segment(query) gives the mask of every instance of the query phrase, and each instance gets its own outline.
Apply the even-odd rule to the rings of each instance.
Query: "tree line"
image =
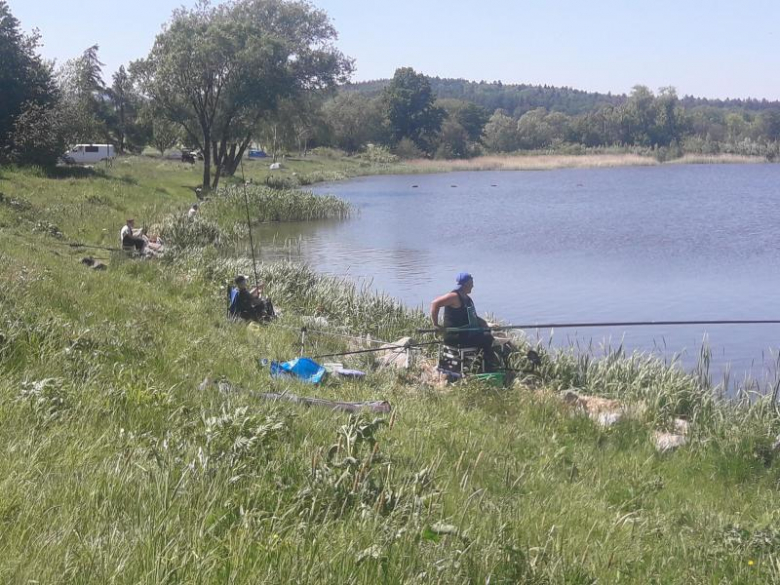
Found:
[[[428,139],[423,141],[414,131],[406,134],[425,155],[449,158],[488,153],[508,153],[522,151],[584,152],[590,149],[616,148],[651,153],[662,159],[678,156],[684,153],[715,154],[721,153],[763,156],[773,161],[780,156],[780,103],[763,100],[711,100],[686,96],[680,99],[672,86],[655,91],[638,84],[629,95],[600,94],[545,86],[511,85],[420,77],[413,84],[409,83],[410,70],[399,70],[393,79],[346,85],[328,104],[331,135],[326,138],[347,151],[366,141],[398,146],[397,136],[381,132],[388,98],[396,94],[399,86],[425,88],[420,91],[432,108],[444,111],[438,120],[429,120],[425,129]],[[353,129],[345,122],[359,113],[364,120]],[[404,153],[409,144],[401,144]],[[506,106],[493,108],[497,103]]]
[[[146,56],[121,66],[106,85],[97,44],[59,66],[39,57],[39,34],[24,35],[6,0],[0,0],[0,162],[52,167],[70,143],[111,142],[119,152],[139,152],[150,145],[162,153],[175,146],[200,150],[204,156],[202,187],[215,188],[223,177],[233,175],[249,147],[257,143],[273,154],[296,151],[304,155],[312,147],[330,147],[383,160],[399,157],[466,158],[488,153],[508,153],[521,151],[576,152],[609,148],[634,149],[668,159],[686,152],[746,154],[777,158],[780,139],[780,104],[763,100],[710,100],[686,96],[681,99],[672,87],[652,91],[638,84],[629,95],[602,94],[563,88],[430,78],[406,66],[398,69],[392,79],[348,84],[354,63],[334,46],[337,34],[327,15],[307,2],[295,0],[234,0],[218,5],[202,0],[193,7],[176,9]]]

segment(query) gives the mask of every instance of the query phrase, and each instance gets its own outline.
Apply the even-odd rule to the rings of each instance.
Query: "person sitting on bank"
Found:
[[[266,321],[272,319],[275,315],[274,309],[270,299],[262,298],[263,288],[262,283],[250,289],[247,286],[247,278],[243,275],[238,275],[234,281],[236,288],[231,291],[230,314],[248,321]]]
[[[129,249],[134,248],[139,252],[143,253],[148,241],[140,229],[134,229],[134,218],[129,218],[121,230],[120,235],[121,244],[124,249]]]
[[[448,345],[463,347],[477,347],[482,350],[485,372],[495,372],[498,368],[498,361],[493,348],[494,339],[488,330],[487,322],[477,316],[473,301],[469,295],[473,288],[473,278],[469,273],[461,272],[456,277],[457,288],[433,300],[431,306],[431,319],[434,326],[444,333],[443,342]],[[439,325],[439,313],[442,306],[444,310],[443,325]],[[462,328],[467,330],[461,332],[451,331],[451,328]]]

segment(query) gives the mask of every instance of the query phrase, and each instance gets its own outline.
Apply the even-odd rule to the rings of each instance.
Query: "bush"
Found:
[[[407,138],[402,138],[394,149],[397,156],[402,159],[406,160],[424,158],[425,154],[413,141]]]
[[[368,144],[365,152],[359,155],[359,157],[374,163],[387,164],[391,164],[398,161],[398,157],[391,152],[387,147]]]
[[[37,166],[45,168],[53,168],[57,164],[58,158],[66,149],[66,144],[61,131],[60,116],[58,111],[53,108],[28,102],[14,124],[10,157],[13,162],[23,166]]]

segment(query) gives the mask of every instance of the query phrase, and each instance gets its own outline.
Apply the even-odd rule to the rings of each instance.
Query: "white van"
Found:
[[[62,156],[63,160],[69,164],[86,164],[99,162],[105,160],[112,160],[116,157],[114,146],[109,144],[78,144]]]

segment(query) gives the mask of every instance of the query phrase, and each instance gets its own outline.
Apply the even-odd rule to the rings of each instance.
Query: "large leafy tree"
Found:
[[[435,105],[444,110],[446,116],[437,135],[435,155],[436,158],[467,158],[478,154],[484,127],[489,118],[489,114],[482,108],[471,102],[450,98],[436,100]]]
[[[519,148],[519,140],[517,128],[517,122],[505,112],[501,110],[497,110],[490,118],[484,129],[484,142],[488,149],[494,152],[510,152]]]
[[[139,151],[152,140],[153,129],[151,117],[143,115],[145,107],[144,101],[136,90],[133,78],[123,65],[113,74],[111,87],[106,90],[109,107],[106,121],[109,132],[119,152],[125,152],[126,150]]]
[[[179,128],[173,123],[162,117],[155,117],[151,124],[152,129],[151,138],[151,144],[159,151],[161,156],[165,155],[165,151],[176,145],[179,140]]]
[[[353,92],[342,92],[323,106],[323,113],[330,135],[332,143],[348,152],[357,152],[367,144],[373,142],[381,142],[383,138],[383,117],[382,106],[379,99],[367,97]]]
[[[98,57],[99,45],[93,45],[85,50],[80,56],[69,60],[60,68],[58,75],[63,96],[63,114],[66,125],[66,131],[70,142],[95,142],[102,139],[109,139],[110,97],[102,76],[103,64]]]
[[[143,89],[156,108],[170,120],[181,125],[186,134],[204,153],[203,188],[215,188],[223,172],[233,170],[250,143],[254,130],[263,116],[273,112],[282,98],[293,99],[306,92],[333,87],[351,72],[351,63],[332,44],[337,35],[326,14],[304,1],[267,0],[235,0],[214,7],[206,0],[202,0],[192,9],[178,8],[156,41],[147,59],[137,66]]]
[[[760,140],[776,141],[780,140],[780,109],[771,109],[763,112],[759,115],[756,121],[756,133]]]
[[[0,158],[11,155],[22,147],[26,148],[38,142],[28,136],[21,141],[17,131],[32,131],[35,135],[39,132],[43,119],[53,123],[54,114],[48,111],[55,107],[59,97],[50,66],[42,60],[36,51],[39,44],[39,37],[37,33],[27,36],[22,33],[19,21],[12,15],[6,0],[0,0]],[[26,114],[21,122],[19,117]]]
[[[418,147],[427,152],[431,151],[434,139],[442,124],[445,114],[444,110],[434,105],[434,98],[429,81],[425,75],[416,73],[413,68],[397,68],[392,80],[383,93],[387,121],[392,138],[396,143],[405,137],[412,140]]]

